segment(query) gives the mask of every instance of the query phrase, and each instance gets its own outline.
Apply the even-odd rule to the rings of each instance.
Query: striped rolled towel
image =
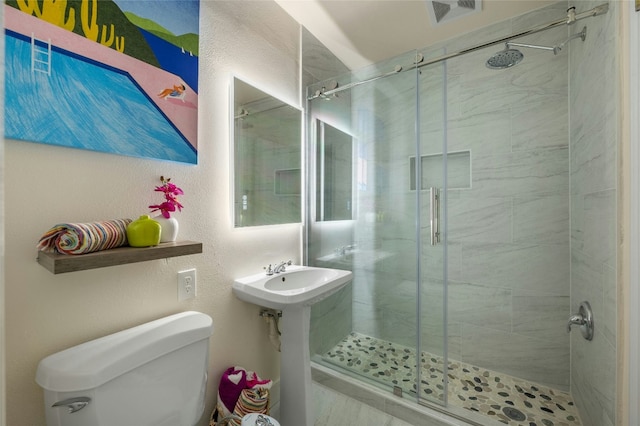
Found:
[[[243,389],[234,409],[233,414],[241,418],[248,414],[255,413],[266,414],[268,415],[270,410],[269,403],[269,389],[260,388],[256,389]],[[239,422],[236,426],[240,426]],[[229,423],[231,425],[233,421]]]
[[[37,246],[38,250],[42,251],[76,255],[105,250],[127,245],[126,229],[132,219],[118,219],[86,223],[67,223],[57,224],[44,234],[40,239]]]

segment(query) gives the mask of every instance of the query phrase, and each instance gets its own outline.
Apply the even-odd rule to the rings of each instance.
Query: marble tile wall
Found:
[[[585,426],[605,426],[618,424],[616,417],[616,355],[617,337],[616,333],[617,303],[616,265],[617,175],[619,98],[618,77],[620,64],[616,52],[620,2],[609,2],[610,9],[607,14],[587,21],[588,35],[584,43],[573,46],[570,52],[570,103],[571,219],[571,310],[577,312],[580,303],[584,300],[590,301],[597,326],[593,341],[584,340],[578,330],[571,332],[571,390]],[[597,0],[579,3],[577,13],[601,4]]]

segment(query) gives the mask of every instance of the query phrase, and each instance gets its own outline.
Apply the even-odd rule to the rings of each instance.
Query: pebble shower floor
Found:
[[[518,426],[580,426],[581,422],[571,397],[568,393],[460,362],[450,360],[448,371],[449,403],[484,415],[504,424]],[[416,395],[416,364],[415,349],[356,333],[352,333],[321,357],[327,362],[378,381],[382,378],[385,382],[402,388],[403,391]],[[423,375],[421,382],[422,397],[443,399],[442,370],[443,358],[424,352],[421,359]]]

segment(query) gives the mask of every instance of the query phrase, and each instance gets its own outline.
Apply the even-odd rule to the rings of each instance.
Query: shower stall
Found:
[[[616,45],[617,5],[581,1],[577,11],[560,2],[443,43],[396,57],[308,87],[308,199],[305,255],[307,264],[353,270],[352,284],[312,308],[311,349],[315,372],[330,371],[357,382],[473,424],[614,425],[616,418],[616,240],[618,88]],[[584,340],[577,327],[570,334],[568,320],[585,300],[592,306],[596,325],[593,341]]]

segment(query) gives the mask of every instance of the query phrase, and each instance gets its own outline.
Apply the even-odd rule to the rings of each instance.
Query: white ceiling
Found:
[[[428,11],[427,0],[275,0],[285,11],[306,28],[339,58],[347,67],[354,70],[415,49],[419,49],[456,36],[545,6],[555,2],[550,0],[482,0],[482,11],[438,24],[434,26]]]

